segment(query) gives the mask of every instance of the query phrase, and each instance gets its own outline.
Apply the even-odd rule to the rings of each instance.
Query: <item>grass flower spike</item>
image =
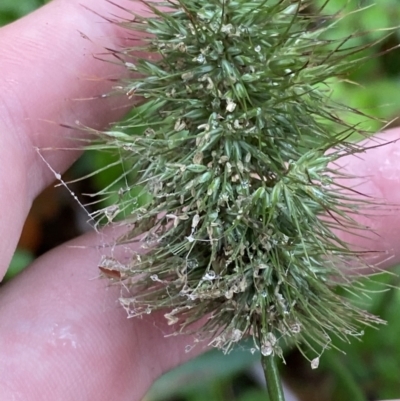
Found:
[[[329,40],[329,31],[339,17],[323,15],[323,10],[313,11],[309,1],[275,0],[177,0],[145,3],[152,17],[135,16],[135,21],[122,24],[135,32],[142,31],[143,52],[157,57],[133,60],[125,65],[136,74],[124,87],[124,93],[143,99],[128,121],[114,131],[103,134],[108,148],[120,151],[130,172],[124,179],[135,178],[119,191],[118,202],[106,216],[110,221],[121,215],[129,230],[118,242],[128,243],[140,234],[144,252],[125,263],[105,258],[101,264],[117,272],[126,291],[120,301],[132,317],[163,309],[166,320],[180,332],[190,331],[193,322],[207,318],[197,337],[227,352],[244,337],[251,336],[264,358],[267,371],[274,373],[274,356],[282,357],[282,343],[295,344],[316,368],[320,354],[336,336],[345,341],[360,336],[363,326],[378,323],[379,319],[356,307],[335,292],[337,285],[353,289],[355,278],[347,273],[353,267],[365,267],[365,260],[337,235],[338,231],[363,232],[356,215],[368,209],[370,200],[352,188],[351,178],[334,165],[339,159],[366,150],[351,139],[354,134],[365,134],[339,117],[350,109],[334,102],[329,84],[332,78],[342,78],[360,62],[353,55],[364,49],[351,46],[350,38]]]

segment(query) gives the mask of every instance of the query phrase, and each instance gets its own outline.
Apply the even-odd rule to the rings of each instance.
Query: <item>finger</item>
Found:
[[[117,301],[120,290],[108,286],[108,281],[99,279],[98,262],[105,249],[87,248],[99,241],[99,236],[92,234],[53,251],[36,261],[33,266],[3,288],[0,294],[0,342],[2,349],[0,356],[0,393],[3,400],[46,401],[94,400],[101,401],[140,400],[153,381],[163,372],[192,357],[203,349],[199,344],[192,352],[185,352],[185,346],[193,344],[194,338],[182,335],[165,338],[173,329],[165,323],[163,315],[150,315],[143,318],[127,319],[127,315]],[[112,236],[101,240],[107,242],[112,241]],[[70,245],[78,245],[85,248],[71,248]],[[128,250],[125,256],[133,254]]]
[[[358,192],[370,198],[363,198],[380,204],[374,211],[366,212],[364,216],[362,210],[356,218],[358,222],[367,227],[366,229],[352,234],[345,232],[340,233],[341,238],[350,244],[353,249],[372,253],[366,258],[369,264],[384,268],[400,263],[400,143],[400,129],[396,128],[378,135],[364,142],[364,145],[372,148],[356,156],[348,156],[339,161],[345,172],[360,178],[358,179],[346,180],[346,185],[354,187]],[[386,144],[382,146],[376,146]]]
[[[34,148],[69,148],[77,145],[70,138],[77,133],[60,127],[60,123],[74,126],[78,120],[84,126],[100,128],[118,119],[125,110],[126,100],[122,97],[86,100],[109,92],[114,84],[111,80],[121,78],[125,70],[113,63],[98,60],[95,56],[105,52],[105,48],[119,49],[128,34],[100,16],[118,15],[122,18],[133,17],[106,0],[56,0],[25,18],[0,30],[0,130],[0,159],[2,163],[0,170],[0,207],[2,211],[2,223],[0,227],[0,253],[2,257],[0,264],[0,278],[2,277],[17,243],[24,220],[34,197],[55,178],[53,174],[36,152]],[[43,155],[56,172],[62,172],[76,157],[78,153],[56,150]],[[122,0],[117,3],[124,7],[138,8],[138,2]]]
[[[111,288],[105,289],[105,281],[93,280],[97,275],[96,265],[105,248],[86,248],[100,239],[92,235],[72,244],[87,245],[80,249],[63,246],[45,256],[21,276],[6,286],[0,295],[0,343],[5,344],[0,363],[1,390],[4,395],[20,394],[23,400],[70,399],[92,399],[100,394],[100,399],[129,400],[133,391],[137,389],[139,398],[159,373],[183,361],[188,357],[184,350],[193,340],[183,337],[162,338],[170,329],[164,322],[162,317],[156,318],[127,320],[125,314],[115,302],[118,292]],[[387,146],[368,150],[363,158],[348,158],[346,168],[348,172],[366,176],[370,172],[370,179],[362,184],[361,190],[366,194],[384,197],[391,203],[398,203],[400,195],[398,191],[392,191],[398,183],[397,155],[400,150],[397,142]],[[396,208],[392,214],[370,217],[367,221],[379,237],[362,238],[358,245],[364,247],[387,248],[397,258],[395,246],[400,235],[400,226]],[[396,130],[384,135],[387,140],[392,140],[400,133]],[[110,238],[103,238],[102,243],[110,243]],[[386,229],[390,221],[391,229]],[[38,365],[37,360],[45,361]]]
[[[1,71],[0,80],[2,89],[1,98],[1,122],[7,130],[7,139],[14,140],[21,149],[24,172],[28,173],[31,193],[35,195],[53,178],[36,154],[35,147],[57,148],[71,147],[71,132],[59,126],[60,123],[74,125],[77,121],[90,127],[99,128],[118,119],[124,111],[125,99],[115,97],[95,100],[86,100],[106,94],[115,83],[111,80],[121,78],[125,72],[121,65],[97,59],[106,57],[106,48],[119,49],[127,33],[105,19],[116,13],[122,18],[128,15],[106,0],[58,0],[50,3],[36,12],[0,30]],[[45,155],[56,170],[62,170],[71,163],[72,154],[56,151]],[[126,0],[119,3],[132,6],[136,3],[132,1]],[[44,173],[45,182],[40,182]]]

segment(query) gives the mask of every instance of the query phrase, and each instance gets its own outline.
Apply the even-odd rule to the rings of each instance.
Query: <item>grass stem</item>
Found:
[[[267,398],[267,401],[285,401],[282,385],[277,365],[275,355],[263,356],[262,354],[261,359],[262,365],[267,383],[267,387],[269,398]]]

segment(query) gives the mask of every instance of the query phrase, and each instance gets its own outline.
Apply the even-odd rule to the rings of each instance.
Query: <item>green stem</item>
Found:
[[[267,384],[267,388],[269,396],[269,401],[285,401],[282,385],[275,357],[273,355],[265,356],[262,355],[261,358],[262,365],[264,372]]]

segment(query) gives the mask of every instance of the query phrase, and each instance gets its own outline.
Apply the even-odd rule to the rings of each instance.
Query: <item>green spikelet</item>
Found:
[[[342,77],[359,62],[351,56],[363,49],[346,46],[347,38],[341,41],[325,39],[338,18],[309,13],[309,1],[273,0],[180,0],[172,2],[146,4],[152,15],[149,19],[136,16],[135,21],[124,26],[142,33],[143,52],[157,56],[125,64],[137,74],[124,87],[124,92],[144,100],[121,130],[103,134],[109,148],[119,150],[136,176],[114,208],[115,215],[124,213],[128,231],[118,242],[129,243],[140,233],[143,251],[124,266],[105,259],[111,269],[118,269],[126,292],[121,301],[131,317],[164,309],[166,319],[181,332],[189,331],[193,322],[207,316],[198,338],[226,351],[244,337],[250,335],[264,356],[282,355],[281,343],[296,344],[317,365],[319,355],[336,336],[346,341],[360,335],[360,327],[381,321],[356,307],[334,292],[337,284],[347,287],[354,286],[354,277],[344,273],[353,267],[365,267],[364,260],[336,235],[338,230],[358,232],[364,228],[357,224],[356,214],[367,209],[369,200],[351,189],[351,181],[335,164],[339,159],[366,150],[349,140],[351,135],[363,133],[341,119],[340,114],[348,109],[332,101],[329,80],[334,77]],[[130,185],[141,188],[140,194],[133,196]],[[142,204],[140,208],[134,206],[139,196]]]

